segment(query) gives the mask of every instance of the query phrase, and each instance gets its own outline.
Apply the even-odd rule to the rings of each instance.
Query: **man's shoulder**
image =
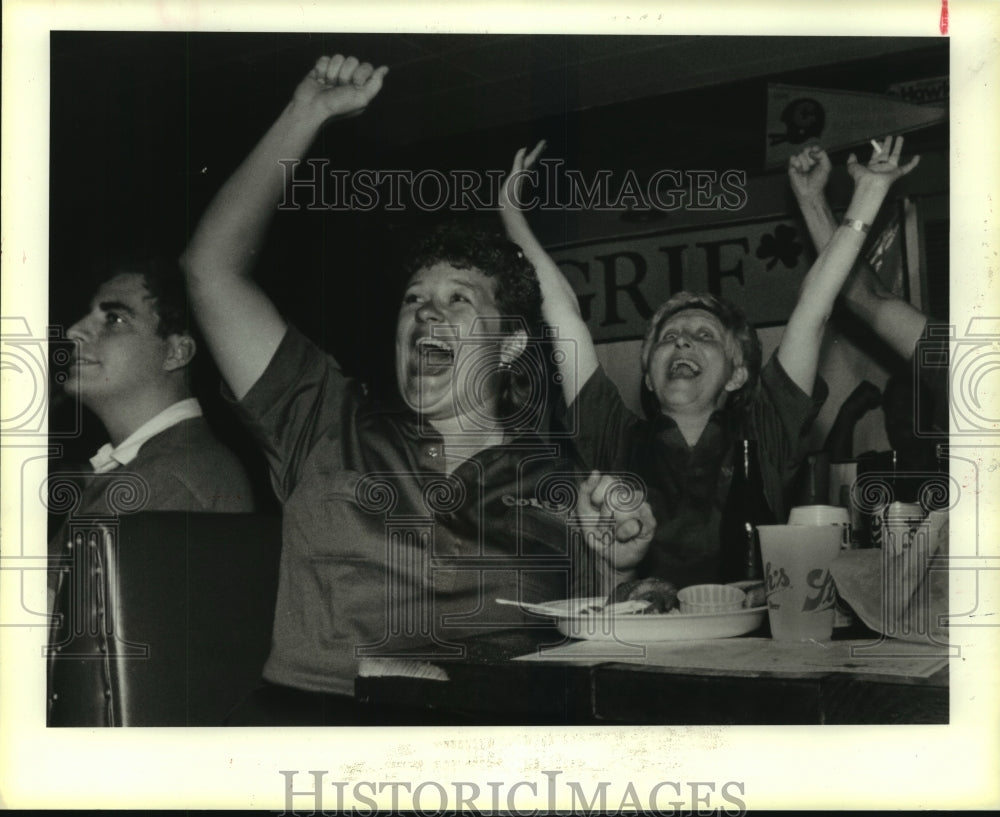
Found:
[[[129,469],[137,473],[150,483],[149,509],[173,509],[162,507],[165,502],[176,503],[186,490],[190,495],[191,510],[252,510],[252,489],[244,467],[237,456],[219,440],[203,417],[194,417],[182,421],[155,435],[143,444],[135,460],[129,465]]]
[[[167,455],[175,452],[187,457],[190,449],[197,449],[203,446],[207,451],[214,452],[217,448],[229,453],[216,436],[203,416],[185,418],[149,438],[140,449],[138,457],[155,453],[159,455]]]

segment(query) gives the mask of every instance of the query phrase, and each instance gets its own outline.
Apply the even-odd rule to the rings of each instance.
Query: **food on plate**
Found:
[[[698,584],[685,587],[678,592],[678,601],[681,614],[711,614],[736,612],[743,609],[746,596],[742,589],[731,585],[715,584]]]
[[[608,612],[612,604],[617,606],[616,614],[659,614],[685,612],[679,607],[678,594],[679,590],[674,584],[666,580],[654,577],[646,577],[620,583],[602,604],[594,604],[581,612],[587,613]],[[758,608],[766,604],[765,588],[763,580],[751,580],[728,583],[743,592],[746,598],[740,602],[743,609]],[[627,604],[635,602],[645,602],[649,605],[644,608]],[[703,589],[709,586],[700,586],[691,589]],[[691,609],[687,612],[705,612]],[[719,589],[726,587],[720,585]]]
[[[606,604],[615,604],[630,601],[649,601],[650,605],[641,613],[646,614],[666,613],[677,607],[677,588],[668,581],[653,577],[625,581],[618,585],[609,597]]]

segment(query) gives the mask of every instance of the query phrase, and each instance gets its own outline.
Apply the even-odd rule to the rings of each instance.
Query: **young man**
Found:
[[[901,137],[894,147],[890,136],[864,167],[851,155],[847,167],[857,186],[847,216],[806,276],[775,357],[761,370],[759,341],[739,309],[710,295],[684,292],[672,296],[652,318],[640,354],[649,420],[630,413],[610,379],[600,369],[594,347],[572,288],[533,235],[518,204],[521,183],[543,147],[541,142],[531,154],[517,153],[504,192],[500,213],[509,236],[522,247],[539,272],[545,320],[575,347],[576,355],[566,354],[561,369],[565,404],[575,407],[579,421],[578,448],[586,465],[600,470],[631,471],[644,480],[659,528],[640,571],[682,585],[719,581],[721,565],[719,524],[731,481],[734,441],[744,436],[757,441],[765,495],[777,519],[785,518],[783,493],[802,460],[801,440],[825,398],[826,386],[816,378],[822,336],[829,314],[891,183],[915,167],[917,159],[900,168]],[[800,172],[793,162],[790,173]]]
[[[249,481],[239,460],[213,436],[190,389],[189,368],[197,349],[187,324],[187,305],[181,272],[160,262],[150,262],[120,271],[100,285],[85,316],[70,327],[66,336],[78,344],[65,389],[99,418],[110,440],[90,459],[96,473],[120,470],[141,476],[149,488],[146,509],[233,512],[251,511],[253,504]],[[104,498],[96,495],[82,503],[91,513],[101,507]]]
[[[137,510],[247,512],[254,510],[251,484],[240,461],[212,434],[190,389],[188,370],[197,349],[187,324],[188,308],[182,275],[176,267],[155,260],[121,268],[97,288],[86,315],[71,326],[66,336],[77,343],[65,389],[98,417],[110,438],[90,460],[94,475],[71,475],[83,482],[72,516],[115,514],[112,498],[117,475],[128,475],[117,483],[130,486],[126,493]],[[50,558],[69,560],[68,530],[65,521],[49,541]],[[49,583],[51,607],[62,573],[52,570]],[[60,479],[58,471],[49,480]]]
[[[538,601],[563,597],[575,582],[568,538],[568,510],[550,501],[571,477],[552,443],[513,427],[518,410],[508,404],[512,375],[541,314],[535,271],[513,244],[502,237],[449,227],[432,233],[413,251],[396,330],[396,375],[399,401],[382,403],[342,375],[335,361],[286,322],[252,277],[252,263],[283,190],[282,162],[301,158],[326,120],[360,113],[378,93],[387,70],[338,55],[321,58],[297,88],[291,102],[210,204],[183,258],[196,313],[238,407],[264,447],[283,509],[283,553],[272,649],[264,670],[265,685],[233,716],[230,723],[377,723],[394,716],[366,710],[351,698],[360,657],[422,647],[437,656],[450,654],[461,635],[522,620],[520,615],[493,602],[498,596]],[[594,475],[579,490],[578,514],[607,517],[613,581],[630,578],[652,535],[653,520],[646,505],[610,513],[609,480]]]

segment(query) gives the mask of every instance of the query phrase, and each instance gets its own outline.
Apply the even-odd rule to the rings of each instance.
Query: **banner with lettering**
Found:
[[[785,218],[684,229],[553,247],[548,251],[574,287],[594,341],[603,342],[641,338],[655,309],[672,294],[683,289],[712,292],[740,305],[755,326],[784,325],[796,302],[799,286],[814,257],[808,236],[796,220]]]
[[[949,88],[951,79],[947,76],[939,76],[918,80],[895,83],[888,86],[887,91],[888,95],[908,103],[931,106],[944,107],[948,104],[950,93]]]
[[[881,138],[890,133],[899,134],[947,121],[947,108],[912,104],[884,95],[772,84],[768,85],[768,100],[765,167],[771,168],[783,165],[807,144],[819,142],[828,152],[865,145],[873,138]],[[866,162],[871,150],[859,151],[859,159]]]

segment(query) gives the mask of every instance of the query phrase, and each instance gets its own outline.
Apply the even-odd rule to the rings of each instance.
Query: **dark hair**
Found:
[[[179,266],[160,257],[121,260],[108,267],[104,267],[99,280],[104,282],[119,275],[135,274],[141,277],[152,301],[152,308],[158,317],[157,334],[164,338],[172,334],[184,334],[194,337],[194,332],[184,276]]]
[[[640,352],[640,357],[643,375],[647,372],[651,352],[660,334],[663,324],[677,313],[691,309],[701,309],[709,312],[719,319],[732,342],[731,348],[727,350],[736,365],[743,365],[747,372],[747,379],[741,387],[729,394],[727,406],[741,412],[751,403],[756,393],[762,361],[762,348],[758,335],[742,310],[730,302],[708,293],[681,291],[673,295],[661,305],[650,321]],[[657,400],[647,387],[643,378],[640,397],[643,408],[648,417],[654,417],[661,413]]]
[[[501,232],[456,221],[448,221],[439,225],[416,242],[404,264],[405,275],[410,278],[419,270],[444,262],[460,269],[473,268],[495,281],[495,298],[500,315],[510,320],[501,324],[503,332],[512,332],[525,326],[530,336],[535,336],[542,322],[540,289],[534,268],[517,245],[505,237]]]
[[[474,269],[494,281],[494,296],[500,316],[500,331],[509,335],[522,328],[527,334],[528,344],[521,356],[504,373],[499,399],[500,418],[513,430],[538,430],[547,420],[543,415],[547,410],[545,363],[538,347],[542,324],[541,293],[535,269],[519,247],[498,230],[467,222],[452,220],[440,224],[418,239],[403,262],[403,270],[408,280],[419,271],[440,263],[446,263],[459,269]]]

